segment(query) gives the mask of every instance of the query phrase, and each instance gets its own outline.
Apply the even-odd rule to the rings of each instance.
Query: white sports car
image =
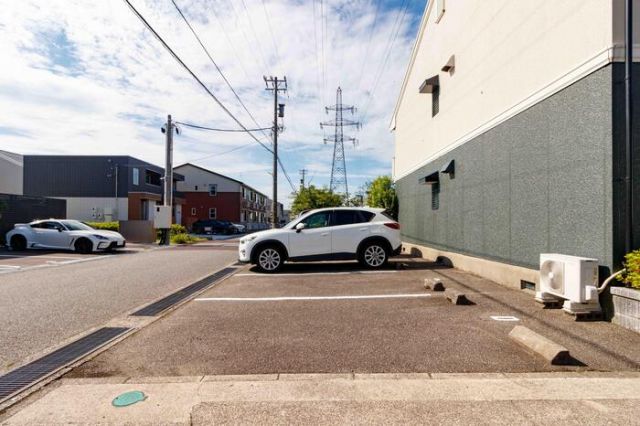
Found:
[[[80,253],[90,253],[96,251],[107,251],[125,247],[126,242],[123,236],[117,232],[104,230],[97,230],[82,222],[75,220],[62,220],[51,219],[34,221],[28,224],[16,224],[13,229],[7,233],[6,240],[12,250],[20,251],[28,249],[57,249],[74,250]]]

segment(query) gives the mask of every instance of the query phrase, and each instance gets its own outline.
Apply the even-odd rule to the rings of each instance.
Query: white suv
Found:
[[[371,268],[380,268],[385,264],[390,256],[399,255],[401,248],[400,227],[399,223],[386,214],[383,209],[369,208],[344,207],[340,208],[327,208],[308,211],[281,228],[257,232],[242,238],[239,247],[239,261],[256,264],[263,272],[277,272],[285,261],[341,260],[351,260],[356,259],[365,266]]]

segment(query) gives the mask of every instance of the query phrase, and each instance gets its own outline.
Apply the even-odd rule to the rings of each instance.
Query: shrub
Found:
[[[617,276],[617,279],[631,287],[635,288],[640,289],[640,250],[636,250],[625,255],[625,259],[624,264],[625,272]]]
[[[187,234],[187,229],[183,225],[177,224],[172,224],[170,229],[170,233],[172,236],[180,234]]]
[[[196,243],[204,240],[205,239],[194,237],[186,233],[178,233],[180,234],[172,235],[171,238],[171,243],[176,244],[191,244]]]
[[[119,222],[115,221],[111,222],[86,222],[88,225],[96,229],[114,231],[118,232],[119,230]]]
[[[179,224],[172,224],[170,230],[170,237],[172,237],[183,234],[187,234],[188,233],[187,228]],[[162,235],[162,230],[158,228],[157,233],[157,239],[160,239]]]

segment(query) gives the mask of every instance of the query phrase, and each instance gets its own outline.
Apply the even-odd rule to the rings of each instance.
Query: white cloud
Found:
[[[163,165],[163,136],[159,130],[169,112],[174,119],[223,128],[236,128],[235,123],[218,107],[160,45],[121,0],[90,2],[78,0],[20,1],[0,0],[0,54],[4,61],[0,71],[0,148],[25,153],[126,154]],[[407,13],[391,51],[387,47],[400,11],[381,4],[374,32],[375,1],[324,0],[326,30],[322,31],[320,1],[313,1],[279,0],[176,0],[231,83],[261,126],[268,126],[272,119],[272,97],[264,88],[263,75],[287,75],[290,93],[282,98],[286,105],[285,132],[280,137],[281,157],[295,185],[301,168],[316,171],[313,184],[328,184],[333,147],[322,144],[323,134],[318,122],[333,118],[324,114],[323,102],[334,104],[336,86],[342,85],[344,102],[362,108],[353,118],[358,119],[367,111],[363,129],[357,135],[360,146],[346,149],[352,189],[379,173],[389,173],[392,153],[392,137],[387,128],[413,41],[409,26],[417,18]],[[255,126],[232,95],[169,1],[132,0],[134,5],[231,111],[248,127]],[[198,164],[243,180],[267,194],[271,193],[269,154],[257,145],[202,160]],[[252,141],[242,133],[208,133],[186,128],[175,142],[175,163],[179,163],[223,152]],[[283,175],[279,183],[280,199],[291,190]]]

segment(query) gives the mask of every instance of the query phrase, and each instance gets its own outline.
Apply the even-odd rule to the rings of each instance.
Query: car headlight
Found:
[[[107,240],[110,239],[106,237],[101,235],[95,234],[93,234],[93,237],[97,238],[99,240]]]
[[[258,237],[254,235],[253,236],[249,236],[242,239],[240,241],[241,244],[245,244],[256,239]]]

